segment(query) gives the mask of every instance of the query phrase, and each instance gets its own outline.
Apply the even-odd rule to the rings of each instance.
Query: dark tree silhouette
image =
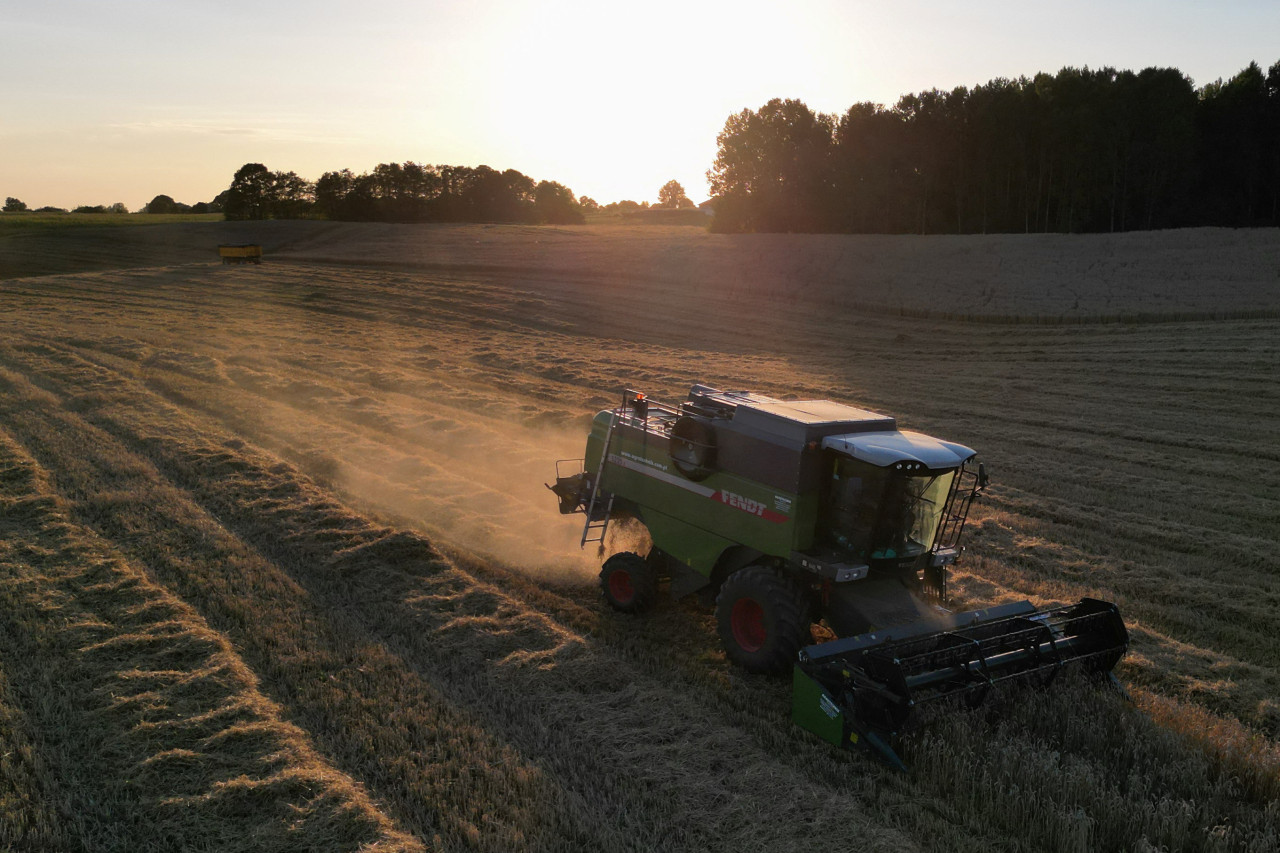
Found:
[[[314,200],[314,185],[291,172],[273,172],[270,177],[269,200],[269,214],[271,218],[279,219],[296,218],[303,216],[312,208]]]
[[[309,212],[314,204],[315,186],[293,172],[272,172],[260,163],[248,163],[236,172],[231,185],[222,197],[225,218],[229,220],[252,220],[298,218]]]
[[[324,173],[314,186],[314,211],[331,220],[418,222],[571,223],[584,221],[582,208],[570,190],[557,182],[537,182],[512,168],[501,172],[489,167],[433,166],[410,162],[377,165],[372,173],[356,176],[348,170]]]
[[[691,208],[695,206],[688,197],[684,188],[679,182],[673,179],[669,181],[661,187],[658,193],[658,207],[676,209]]]
[[[270,216],[273,190],[272,175],[265,165],[258,163],[248,163],[238,169],[228,190],[223,213],[228,220],[259,220],[266,219]]]
[[[326,172],[315,182],[315,206],[318,213],[330,220],[340,220],[353,218],[348,211],[352,203],[349,199],[355,183],[355,177],[349,170],[345,169],[337,172]]]
[[[1274,185],[1270,186],[1268,173],[1275,163],[1274,113],[1278,103],[1274,88],[1278,72],[1274,66],[1271,85],[1256,62],[1251,64],[1225,83],[1217,81],[1202,90],[1199,127],[1201,140],[1200,159],[1201,180],[1200,191],[1213,225],[1243,226],[1275,223]]]
[[[718,154],[708,178],[716,202],[715,231],[809,230],[909,233],[1117,231],[1201,224],[1280,225],[1280,65],[1265,73],[1254,63],[1227,82],[1211,83],[1197,92],[1187,77],[1173,68],[1150,68],[1137,72],[1072,67],[1015,80],[997,79],[971,89],[931,90],[903,96],[892,108],[866,103],[854,104],[838,121],[814,114],[798,101],[772,100],[759,110],[731,115],[718,139]]]
[[[581,224],[585,222],[585,216],[581,207],[570,189],[556,182],[543,181],[538,183],[535,190],[535,205],[538,221],[547,224]]]
[[[153,198],[144,208],[144,212],[150,214],[169,214],[179,212],[179,205],[173,198],[167,195],[161,194]]]
[[[772,99],[757,111],[746,110],[729,118],[717,139],[719,151],[708,178],[712,194],[723,197],[717,209],[715,222],[719,230],[784,231],[820,230],[827,224],[831,187],[835,118],[815,114],[800,100]]]

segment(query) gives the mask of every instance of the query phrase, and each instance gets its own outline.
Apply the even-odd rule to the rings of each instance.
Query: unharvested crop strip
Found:
[[[17,644],[8,640],[7,620],[0,620],[0,639],[4,639],[4,654],[0,654],[0,795],[0,849],[33,848],[67,849],[72,845],[54,804],[59,787],[56,778],[50,771],[42,747],[40,729],[22,706],[24,697],[13,688],[4,672],[17,672],[19,667],[5,658],[16,650]],[[13,581],[5,565],[7,547],[0,545],[0,605],[9,603],[6,587]],[[30,685],[26,687],[27,696],[31,693]]]

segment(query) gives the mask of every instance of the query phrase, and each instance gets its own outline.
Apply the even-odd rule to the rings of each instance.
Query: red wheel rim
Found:
[[[760,604],[749,598],[741,598],[734,603],[731,613],[731,628],[735,642],[745,652],[756,652],[765,645],[767,634],[764,622],[764,611]]]
[[[629,572],[622,570],[618,570],[611,573],[608,579],[608,586],[611,595],[616,602],[626,604],[630,603],[634,596],[634,590]]]

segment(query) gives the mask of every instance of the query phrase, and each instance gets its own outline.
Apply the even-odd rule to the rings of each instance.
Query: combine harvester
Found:
[[[1127,631],[1115,605],[1088,598],[1071,607],[1040,611],[1027,601],[959,614],[945,610],[947,573],[961,552],[960,540],[972,500],[987,486],[986,472],[970,448],[897,428],[894,418],[826,400],[788,401],[696,385],[679,406],[662,405],[628,390],[620,407],[596,415],[582,460],[561,460],[554,487],[562,513],[585,514],[581,544],[603,542],[611,520],[633,517],[645,525],[654,544],[647,555],[621,552],[606,559],[599,575],[604,596],[615,609],[634,614],[652,606],[665,579],[674,598],[697,593],[714,606],[719,634],[730,660],[751,672],[793,672],[793,719],[833,744],[873,748],[898,768],[903,766],[890,744],[924,705],[959,696],[976,705],[1003,682],[1046,684],[1067,667],[1108,676],[1129,645]],[[840,639],[811,646],[811,623],[822,620]]]

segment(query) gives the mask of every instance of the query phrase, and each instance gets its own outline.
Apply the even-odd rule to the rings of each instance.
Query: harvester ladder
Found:
[[[586,519],[579,547],[584,547],[587,542],[603,542],[609,525],[614,497],[612,493],[607,493],[607,500],[604,504],[602,516],[598,521],[596,510],[603,497],[600,486],[611,447],[612,436],[616,426],[621,420],[624,412],[620,409],[614,413],[607,430],[598,468],[593,479],[591,495],[586,508]]]

